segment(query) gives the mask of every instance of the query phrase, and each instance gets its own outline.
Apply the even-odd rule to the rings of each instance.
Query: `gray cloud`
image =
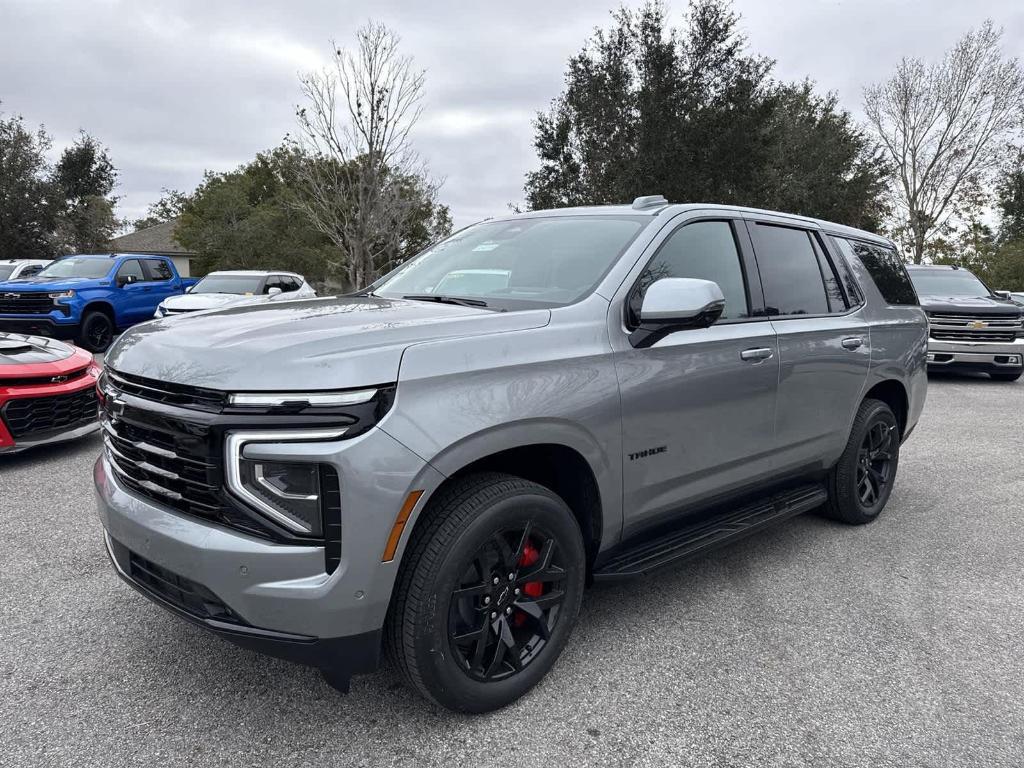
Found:
[[[427,71],[427,112],[415,135],[418,147],[434,174],[446,180],[441,194],[459,225],[504,212],[508,203],[521,201],[523,175],[535,165],[531,118],[560,92],[566,62],[596,26],[606,24],[611,3],[575,1],[496,4],[393,2],[204,2],[185,0],[149,4],[115,0],[85,4],[64,0],[0,0],[0,110],[23,114],[30,123],[45,123],[60,145],[69,142],[81,127],[108,144],[121,175],[121,216],[139,216],[164,187],[191,190],[206,170],[230,170],[294,131],[293,107],[300,100],[296,74],[325,63],[331,39],[350,44],[356,28],[372,16],[401,32],[405,50]],[[1024,56],[1024,18],[1017,0],[935,3],[927,0],[835,2],[792,0],[772,3],[743,0],[736,3],[753,50],[777,59],[777,75],[789,80],[810,76],[824,89],[837,91],[846,106],[858,113],[862,85],[883,78],[903,55],[937,56],[965,30],[989,16],[1006,27],[1007,50]],[[683,2],[668,3],[677,18],[685,8]]]

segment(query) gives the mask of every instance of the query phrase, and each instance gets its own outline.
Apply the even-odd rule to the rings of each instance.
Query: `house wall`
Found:
[[[191,277],[191,265],[192,257],[173,255],[169,257],[172,261],[181,277]]]

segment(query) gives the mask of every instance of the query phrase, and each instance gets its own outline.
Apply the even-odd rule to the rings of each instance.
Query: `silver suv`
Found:
[[[233,308],[151,321],[125,333],[110,353],[99,387],[106,447],[95,468],[99,512],[113,565],[126,581],[161,606],[238,644],[320,668],[329,682],[345,691],[351,675],[373,669],[386,648],[411,687],[448,708],[479,713],[509,704],[539,681],[566,647],[587,581],[631,577],[686,560],[794,515],[818,509],[845,523],[864,524],[880,515],[895,483],[901,444],[915,426],[925,400],[927,322],[892,243],[872,234],[798,216],[713,205],[671,205],[656,195],[628,205],[532,212],[474,225],[431,248],[356,295]]]

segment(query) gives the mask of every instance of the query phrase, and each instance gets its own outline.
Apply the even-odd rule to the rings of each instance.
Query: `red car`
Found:
[[[90,353],[54,339],[0,332],[0,454],[12,453],[40,445],[78,438],[98,429],[95,383],[101,371]]]

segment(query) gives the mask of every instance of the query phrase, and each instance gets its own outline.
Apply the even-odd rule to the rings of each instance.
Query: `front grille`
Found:
[[[205,587],[158,565],[133,552],[129,552],[129,575],[137,582],[175,606],[198,619],[209,619],[246,626],[245,621],[220,600],[215,594]]]
[[[1014,342],[1017,335],[1016,331],[1004,331],[984,330],[938,329],[933,326],[930,335],[934,340],[966,341],[1009,342]]]
[[[77,393],[62,395],[32,398],[20,398],[9,401],[0,412],[10,434],[17,440],[24,440],[69,430],[94,422],[97,418],[97,404],[95,391],[92,386]]]
[[[113,386],[124,392],[145,399],[157,402],[211,412],[220,412],[226,403],[225,394],[220,391],[158,381],[146,378],[114,372],[107,368],[106,375]]]
[[[219,519],[224,508],[218,497],[220,471],[220,460],[206,455],[201,441],[190,449],[185,441],[175,439],[174,435],[122,421],[107,421],[103,423],[105,444],[113,467],[123,482],[135,492],[183,512],[209,519]]]
[[[46,314],[56,309],[53,301],[46,293],[32,292],[18,293],[0,292],[0,314]]]
[[[86,374],[88,367],[65,374],[56,376],[49,376],[10,378],[0,377],[0,387],[29,386],[60,383],[77,380]]]

